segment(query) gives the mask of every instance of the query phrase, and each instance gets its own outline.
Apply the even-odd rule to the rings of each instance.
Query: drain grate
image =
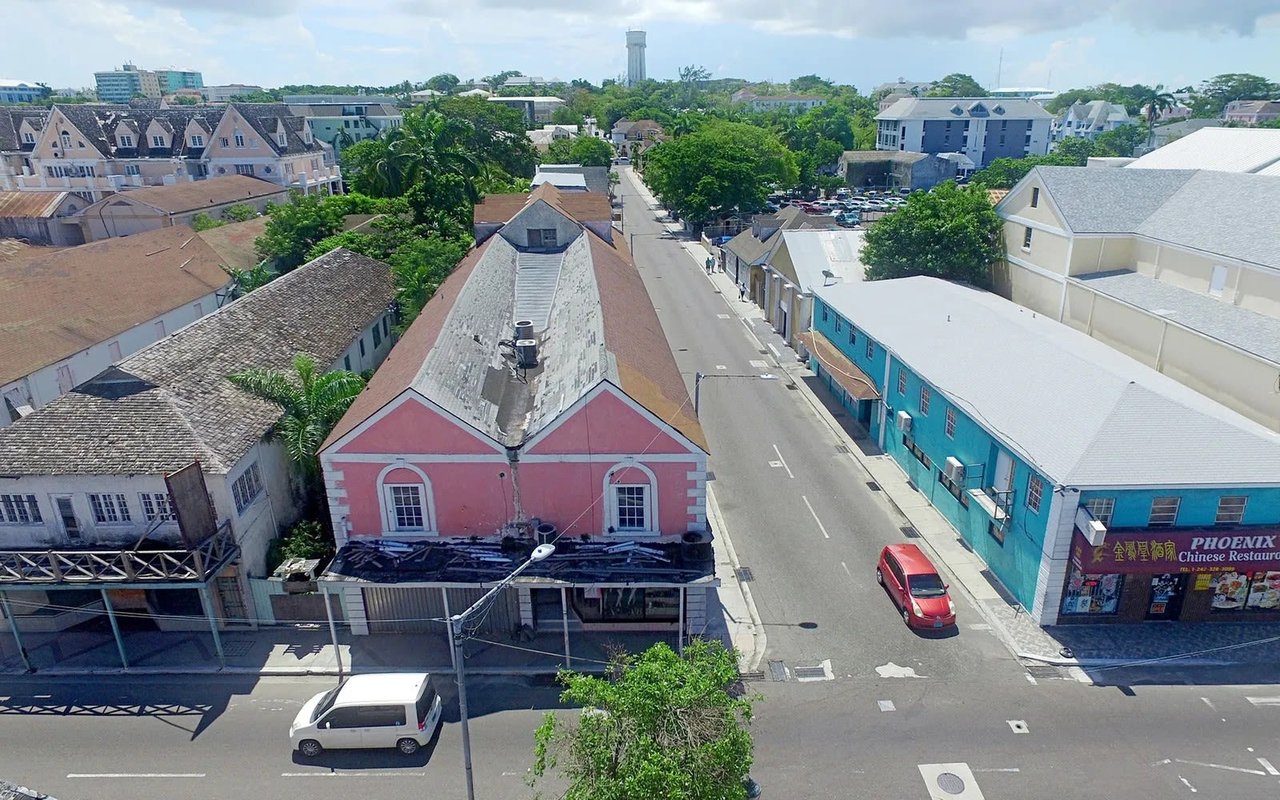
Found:
[[[1053,665],[1043,664],[1035,665],[1023,665],[1028,674],[1037,679],[1057,679],[1063,677],[1059,668]]]
[[[769,351],[765,349],[761,349],[757,351],[762,355],[766,355],[770,352]]]
[[[960,795],[964,793],[966,789],[966,782],[959,776],[950,772],[943,772],[937,776],[936,781],[939,789],[949,794],[956,795]]]
[[[739,680],[746,682],[757,682],[766,680],[766,675],[764,671],[739,672]]]
[[[837,445],[835,449],[836,449],[837,453],[846,454],[851,454],[851,451],[849,447],[845,445]]]
[[[742,583],[753,581],[754,577],[752,571],[749,567],[740,567],[735,569],[735,574],[739,582]]]
[[[798,390],[798,386],[793,382],[786,384],[786,389],[794,391]]]
[[[878,492],[882,490],[880,486],[876,481],[867,481],[866,484],[868,488],[872,491]]]
[[[716,479],[714,471],[708,470],[705,473],[705,480],[709,482]]]
[[[908,538],[921,538],[919,532],[912,526],[901,526],[900,529],[904,536]]]
[[[770,679],[777,682],[784,682],[787,678],[787,673],[784,661],[778,660],[769,662]]]
[[[825,668],[820,665],[815,666],[803,666],[793,667],[791,671],[793,676],[799,680],[824,680],[828,678]]]

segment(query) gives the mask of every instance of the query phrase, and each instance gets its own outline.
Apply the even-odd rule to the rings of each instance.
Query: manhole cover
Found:
[[[754,577],[750,567],[740,567],[734,570],[739,582],[747,582],[752,581]]]
[[[921,538],[920,535],[913,526],[901,526],[900,530],[907,538]]]
[[[773,681],[782,682],[786,680],[786,669],[783,660],[769,661],[769,668],[770,676]]]
[[[957,795],[964,793],[966,786],[965,781],[959,776],[953,773],[947,772],[943,772],[937,776],[936,783],[941,790],[950,794]]]

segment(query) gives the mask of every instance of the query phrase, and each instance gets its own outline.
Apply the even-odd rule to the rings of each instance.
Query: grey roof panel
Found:
[[[989,293],[925,277],[819,287],[816,295],[886,347],[949,400],[1057,483],[1071,486],[1280,485],[1280,436],[1082,333]]]
[[[896,101],[893,105],[876,115],[876,120],[931,119],[963,119],[973,117],[992,119],[1039,119],[1050,120],[1054,117],[1037,102],[1022,98],[991,97],[973,98],[938,97],[906,97]],[[961,112],[955,113],[954,108],[959,108]]]
[[[1177,323],[1280,365],[1280,319],[1261,314],[1203,294],[1178,287],[1139,273],[1127,271],[1113,271],[1081,276],[1077,278],[1084,286]]]
[[[1280,269],[1280,180],[1272,176],[1202,170],[1192,177],[1137,228],[1136,233],[1194,249]],[[1156,171],[1123,169],[1114,171],[1139,174]]]
[[[1032,168],[1032,175],[1038,177],[1070,230],[1076,233],[1132,233],[1195,174],[1193,170],[1155,171],[1142,171],[1095,167],[1040,166]]]

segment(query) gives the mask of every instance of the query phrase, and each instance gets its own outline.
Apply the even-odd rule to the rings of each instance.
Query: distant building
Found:
[[[873,150],[869,151],[847,151],[842,155],[837,168],[837,175],[845,180],[847,185],[857,188],[881,187],[898,189],[927,190],[944,181],[956,178],[960,164],[941,155],[898,151]]]
[[[423,104],[431,102],[437,98],[445,96],[445,93],[431,89],[424,89],[414,92],[409,95],[410,102],[416,104]]]
[[[1044,155],[1048,152],[1053,117],[1036,102],[1018,98],[995,98],[913,97],[900,100],[877,116],[877,149],[938,154],[954,152],[965,154],[977,167],[985,167],[998,157],[1019,158],[1028,155]]]
[[[895,82],[879,84],[872,90],[872,94],[887,93],[900,93],[906,96],[921,96],[934,87],[935,82],[930,81],[920,82],[908,81],[901,77]]]
[[[552,114],[558,109],[564,107],[565,101],[558,97],[548,96],[491,96],[487,98],[491,102],[502,104],[520,111],[525,117],[527,123],[549,123]]]
[[[158,70],[143,70],[127,62],[118,70],[95,72],[98,99],[108,103],[127,103],[135,96],[158,98],[183,88],[200,89],[203,85],[202,73],[196,71],[172,69]]]
[[[1027,99],[1032,99],[1047,95],[1053,97],[1053,91],[1047,88],[1041,87],[1032,88],[1028,87],[1006,87],[990,90],[989,95],[995,97],[1007,97]]]
[[[647,79],[645,58],[646,42],[646,31],[630,30],[626,34],[626,42],[628,58],[627,79],[627,85],[632,86]]]
[[[547,79],[539,76],[529,76],[520,75],[509,77],[503,84],[504,88],[520,87],[546,86],[546,85],[562,83],[562,81],[558,78]]]
[[[789,93],[780,95],[760,95],[749,89],[741,89],[731,96],[731,103],[746,105],[750,110],[759,112],[783,108],[796,112],[803,112],[826,104],[826,99],[821,96]]]
[[[38,103],[50,96],[53,92],[49,87],[39,84],[16,80],[0,79],[0,104]]]
[[[296,115],[307,118],[316,137],[332,146],[337,155],[345,145],[368,139],[374,139],[386,132],[401,126],[404,117],[395,103],[374,102],[356,97],[336,97],[327,102],[290,102],[288,108]]]
[[[1280,101],[1250,100],[1236,100],[1228,103],[1224,110],[1224,121],[1247,125],[1255,125],[1280,119]]]
[[[62,247],[82,244],[84,240],[75,216],[77,211],[86,207],[86,201],[68,192],[30,192],[0,191],[0,239],[16,239],[31,244]]]
[[[222,220],[227,209],[233,206],[249,206],[259,213],[264,213],[268,205],[287,203],[289,198],[286,188],[259,178],[239,175],[228,175],[164,186],[143,187],[112,195],[84,208],[76,216],[84,241],[96,241],[107,238],[126,236],[157,229],[190,224],[196,215],[203,214],[215,220]]]
[[[252,94],[264,91],[263,87],[255,85],[237,84],[226,84],[228,85],[206,86],[199,90],[207,103],[227,103],[237,96]]]
[[[1124,106],[1103,100],[1095,100],[1090,102],[1078,101],[1063,111],[1054,121],[1052,129],[1052,137],[1054,141],[1061,141],[1068,138],[1080,138],[1092,140],[1099,134],[1134,123]]]

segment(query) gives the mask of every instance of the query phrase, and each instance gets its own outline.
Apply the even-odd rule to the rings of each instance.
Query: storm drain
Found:
[[[250,640],[225,639],[222,643],[223,654],[228,657],[242,657],[250,655],[254,646],[254,642]]]
[[[818,681],[833,680],[834,676],[831,671],[829,660],[815,666],[804,666],[792,667],[791,672],[792,676],[797,680],[802,682],[811,681]]]
[[[851,454],[851,451],[849,447],[845,445],[837,445],[835,449],[836,449],[837,453],[844,454]]]
[[[937,776],[936,781],[938,788],[949,794],[956,795],[963,794],[966,788],[966,782],[959,776],[950,772],[944,772]]]
[[[734,570],[738,580],[740,583],[751,582],[754,578],[753,573],[749,567],[739,567]]]
[[[866,484],[869,489],[876,492],[881,491],[881,487],[877,482],[873,481],[867,481]]]
[[[786,388],[793,391],[798,390],[798,386],[793,382],[786,384]]]
[[[1023,665],[1028,674],[1037,679],[1061,679],[1063,676],[1059,668],[1053,665],[1043,664],[1038,664],[1034,665]]]
[[[900,529],[904,536],[908,538],[921,538],[919,532],[912,526],[901,526]]]
[[[705,480],[708,482],[713,481],[716,479],[714,471],[708,470],[705,473]]]
[[[739,672],[739,680],[746,682],[756,682],[766,680],[766,675],[764,671]]]
[[[787,671],[783,660],[769,661],[769,667],[770,679],[776,682],[784,682],[787,678]]]

